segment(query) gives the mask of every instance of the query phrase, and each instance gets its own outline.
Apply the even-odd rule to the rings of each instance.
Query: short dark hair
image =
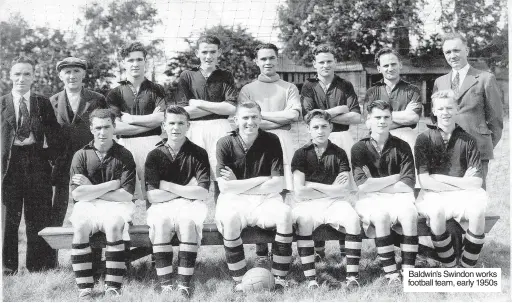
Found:
[[[130,53],[139,51],[143,53],[144,59],[146,59],[147,53],[147,51],[145,47],[139,42],[133,42],[132,44],[126,45],[121,49],[120,54],[121,58],[124,59],[129,56]]]
[[[277,57],[278,53],[278,47],[275,45],[271,43],[264,43],[262,44],[258,44],[255,49],[254,53],[254,57],[257,58],[258,56],[258,51],[262,49],[273,49],[275,52]]]
[[[108,108],[98,108],[94,110],[93,110],[89,116],[89,124],[92,125],[93,118],[97,118],[102,119],[110,118],[111,120],[113,125],[115,125],[115,119],[116,117],[113,111]]]
[[[253,101],[245,101],[237,103],[236,109],[236,113],[238,113],[239,109],[242,108],[249,108],[247,109],[257,108],[260,113],[261,113],[261,108],[259,104]]]
[[[449,40],[459,39],[463,42],[466,47],[467,45],[467,39],[461,34],[457,32],[451,32],[444,35],[443,34],[441,46],[444,45],[445,42]]]
[[[168,114],[171,114],[182,115],[186,117],[187,121],[190,121],[190,116],[188,112],[182,107],[177,105],[169,105],[166,109],[164,113],[164,121],[166,121]]]
[[[314,48],[312,52],[314,56],[315,56],[321,53],[331,53],[334,57],[335,53],[334,48],[326,44],[320,44]]]
[[[29,57],[24,55],[19,55],[18,57],[14,58],[12,62],[11,67],[15,65],[15,64],[24,63],[29,64],[33,67],[35,66],[35,62]]]
[[[371,114],[372,110],[375,108],[382,110],[388,110],[391,112],[393,111],[392,107],[390,103],[390,102],[383,100],[375,100],[371,102],[370,102],[367,107],[367,111],[368,115]]]
[[[200,37],[197,42],[197,46],[198,48],[201,43],[213,44],[217,45],[220,48],[221,43],[219,39],[215,36],[211,35],[206,35]]]
[[[400,62],[401,60],[401,58],[398,52],[395,50],[391,48],[382,48],[376,53],[374,61],[377,66],[380,66],[380,57],[387,54],[391,54],[395,55],[398,59]]]
[[[331,123],[332,119],[332,117],[327,111],[319,109],[314,109],[307,113],[307,114],[304,119],[307,124],[308,125],[309,125],[312,119],[315,118],[321,118]]]

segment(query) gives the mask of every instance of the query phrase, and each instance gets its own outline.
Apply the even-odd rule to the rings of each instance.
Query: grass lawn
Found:
[[[376,250],[373,241],[364,241],[363,254],[360,265],[360,279],[362,287],[357,293],[347,293],[343,290],[329,290],[322,288],[312,291],[306,289],[295,243],[293,246],[294,258],[289,277],[290,286],[282,293],[267,292],[247,294],[236,294],[231,291],[233,283],[229,275],[222,246],[204,246],[200,248],[193,283],[194,287],[192,301],[429,301],[509,301],[511,297],[510,288],[510,209],[509,154],[509,122],[507,116],[503,137],[495,150],[495,158],[490,164],[488,179],[488,191],[491,201],[488,207],[488,214],[497,214],[502,217],[487,236],[477,267],[502,268],[502,284],[503,288],[501,293],[405,293],[399,288],[389,288],[376,258]],[[20,229],[20,270],[18,274],[3,278],[3,301],[75,301],[78,296],[70,261],[70,250],[61,250],[59,256],[60,268],[42,273],[27,273],[25,266],[25,249],[24,224]],[[172,296],[162,296],[153,290],[156,279],[156,274],[150,265],[148,256],[135,262],[126,278],[123,293],[117,301],[175,301],[179,298]],[[337,251],[338,245],[334,240],[327,243],[327,261],[315,264],[320,282],[332,278],[343,279],[345,275],[345,265]],[[298,148],[308,140],[304,125],[297,125],[293,130]],[[145,205],[139,200],[135,224],[145,224]],[[418,258],[416,267],[438,267],[438,263],[429,259]],[[250,269],[254,259],[254,245],[246,245],[245,250]],[[358,140],[367,134],[363,126],[351,129],[353,137]],[[214,214],[213,197],[207,201],[209,208],[207,222],[212,222]],[[427,120],[423,118],[417,131],[424,131]],[[71,204],[64,225],[69,225],[67,218],[73,209]],[[98,295],[95,300],[104,301],[108,299]],[[174,263],[176,266],[177,250],[175,247]],[[95,290],[100,290],[101,283]]]

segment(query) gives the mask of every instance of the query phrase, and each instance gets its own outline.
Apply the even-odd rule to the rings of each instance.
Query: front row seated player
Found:
[[[464,228],[466,232],[460,264],[464,267],[475,267],[484,242],[485,214],[488,198],[485,190],[481,188],[482,182],[482,166],[480,156],[475,139],[454,122],[458,113],[458,106],[452,90],[437,91],[432,96],[434,125],[428,125],[428,129],[417,137],[415,146],[416,164],[421,189],[416,204],[419,214],[426,217],[431,230],[431,237],[436,251],[443,265],[447,267],[457,266],[457,262],[450,234],[446,231],[446,220],[453,218],[459,223],[463,218],[468,221],[469,226]]]
[[[101,231],[105,233],[107,242],[106,249],[106,261],[105,294],[115,297],[119,296],[126,267],[125,260],[125,248],[123,240],[129,240],[128,228],[135,210],[135,206],[132,200],[135,184],[136,169],[134,160],[131,153],[113,140],[115,124],[115,115],[108,109],[96,109],[90,115],[90,129],[95,139],[74,154],[70,171],[70,187],[73,199],[76,201],[70,219],[74,231],[71,256],[72,265],[79,291],[79,300],[90,300],[92,296],[92,291],[94,284],[92,266],[92,256],[89,238],[92,234]]]
[[[167,293],[172,292],[174,288],[182,296],[186,298],[190,297],[190,283],[194,270],[198,249],[201,242],[203,225],[207,212],[206,202],[210,181],[209,164],[207,152],[202,148],[190,141],[186,136],[189,127],[190,116],[184,108],[177,106],[171,106],[166,109],[162,127],[167,134],[168,139],[164,139],[148,155],[145,165],[145,179],[148,199],[151,205],[147,212],[147,223],[150,228],[149,236],[152,243],[156,270],[159,282],[157,286],[162,292]],[[171,279],[173,271],[172,261],[173,255],[173,249],[170,241],[176,233],[180,241],[178,258],[177,287],[173,287]]]
[[[309,112],[305,118],[312,141],[296,151],[291,164],[296,202],[292,210],[293,220],[297,227],[296,231],[298,252],[301,260],[305,275],[308,281],[308,288],[317,287],[314,254],[314,246],[312,234],[317,227],[324,224],[329,224],[338,230],[342,228],[346,231],[345,245],[347,265],[346,269],[347,273],[346,285],[348,289],[355,289],[359,288],[358,277],[362,243],[360,221],[358,215],[348,200],[351,196],[350,167],[348,158],[344,150],[333,143],[328,139],[333,127],[331,120],[331,116],[327,111],[315,109]]]
[[[250,101],[238,102],[234,119],[237,129],[227,136],[220,139],[217,144],[217,178],[220,190],[220,194],[217,202],[215,218],[218,229],[223,237],[227,263],[230,272],[236,283],[234,290],[238,291],[242,290],[240,282],[247,269],[241,233],[246,226],[257,226],[264,229],[273,229],[277,230],[273,247],[272,272],[276,279],[276,288],[283,288],[287,285],[285,279],[290,267],[293,235],[291,210],[289,206],[284,203],[280,193],[284,188],[283,171],[283,153],[278,136],[274,134],[261,130],[259,126],[262,120],[260,107],[257,103]]]
[[[367,237],[375,237],[377,252],[386,276],[390,284],[401,285],[401,276],[396,266],[393,240],[391,234],[391,229],[396,223],[400,223],[404,236],[401,244],[402,258],[402,268],[414,268],[418,249],[417,220],[418,214],[414,204],[415,200],[413,190],[415,183],[414,161],[412,151],[408,143],[390,134],[392,108],[389,102],[380,100],[374,100],[367,106],[368,118],[367,124],[370,128],[370,133],[368,137],[361,140],[352,147],[351,157],[354,179],[359,189],[359,199],[354,206],[361,219]],[[374,231],[370,228],[370,224],[374,226]]]

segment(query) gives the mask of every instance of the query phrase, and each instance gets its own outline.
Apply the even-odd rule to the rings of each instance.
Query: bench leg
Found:
[[[451,234],[452,240],[453,245],[456,257],[456,258],[460,258],[460,257],[462,253],[462,235],[464,231],[461,227],[455,220],[452,219],[447,221],[446,226],[447,231]]]

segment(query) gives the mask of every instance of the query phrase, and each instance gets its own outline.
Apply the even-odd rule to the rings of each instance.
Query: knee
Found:
[[[343,225],[347,233],[352,234],[360,234],[361,230],[361,224],[360,219],[358,215],[354,213],[355,214],[351,216],[346,218],[344,223]]]
[[[123,231],[124,225],[125,224],[124,219],[120,216],[116,216],[111,218],[106,219],[103,225],[105,234],[112,235],[121,235]]]
[[[169,219],[165,217],[157,217],[159,218],[154,218],[151,223],[152,227],[153,226],[155,233],[161,234],[165,232],[169,232],[169,234],[172,230],[172,225]]]
[[[313,222],[312,218],[309,216],[302,215],[298,215],[295,220],[295,222],[297,226],[297,231],[299,235],[307,236],[308,235],[312,234],[314,225]]]
[[[240,216],[238,213],[233,211],[229,211],[222,215],[222,216],[219,221],[221,222],[224,228],[224,231],[240,230],[241,228],[241,221]]]
[[[466,213],[468,220],[478,220],[484,218],[485,218],[486,207],[483,205],[473,205],[467,209],[466,212]]]
[[[370,217],[371,223],[376,227],[386,227],[391,225],[391,222],[389,214],[387,212],[377,211],[373,213],[372,213]]]
[[[178,225],[179,231],[183,238],[183,236],[186,236],[195,235],[196,231],[196,227],[195,222],[191,219],[187,218],[183,218],[178,221]]]
[[[446,222],[446,215],[444,209],[440,208],[436,208],[429,211],[428,216],[430,220],[430,224],[433,225],[438,225],[443,223]]]
[[[82,238],[88,237],[91,235],[92,231],[92,224],[87,220],[79,220],[81,221],[74,222],[72,223],[74,234],[75,235],[79,236]]]
[[[280,225],[284,224],[285,225],[292,225],[292,216],[291,207],[283,203],[277,211],[276,209],[276,224]]]

